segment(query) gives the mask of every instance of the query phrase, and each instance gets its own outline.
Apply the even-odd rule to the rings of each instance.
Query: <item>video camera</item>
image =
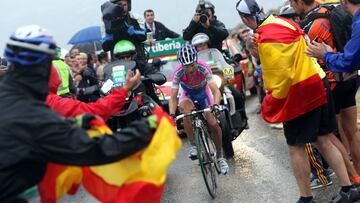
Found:
[[[109,2],[105,2],[101,7],[102,15],[103,15],[103,19],[110,20],[114,20],[118,18],[122,19],[126,17],[126,13],[122,4],[118,4]]]
[[[102,5],[101,8],[103,21],[105,25],[105,29],[106,33],[111,34],[111,26],[113,21],[118,19],[122,20],[126,18],[126,14],[122,5],[120,4],[118,4],[112,3],[108,1]]]
[[[200,15],[200,22],[202,23],[206,23],[209,17],[209,15],[206,9],[205,2],[205,0],[199,0],[199,10],[197,11]]]

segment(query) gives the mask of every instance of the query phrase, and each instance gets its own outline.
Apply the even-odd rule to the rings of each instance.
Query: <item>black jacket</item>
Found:
[[[143,30],[136,19],[132,18],[129,14],[119,17],[115,12],[122,12],[118,5],[114,4],[110,2],[106,2],[101,6],[101,10],[103,15],[103,21],[105,26],[105,30],[106,34],[112,36],[112,40],[107,40],[103,42],[102,46],[105,51],[110,51],[112,52],[115,45],[118,41],[123,40],[128,40],[134,43],[137,53],[139,59],[144,60],[146,59],[145,54],[144,45],[142,42],[146,40],[146,35],[145,30]],[[129,26],[133,26],[137,33],[129,36],[128,30]]]
[[[227,38],[229,34],[224,24],[218,20],[217,19],[215,15],[210,23],[210,25],[207,29],[202,26],[200,22],[198,23],[194,23],[196,22],[192,20],[189,25],[183,32],[183,36],[184,40],[191,41],[194,35],[198,33],[204,33],[208,35],[210,39],[210,48],[216,48],[220,51],[222,51],[222,41],[226,39]]]
[[[157,21],[154,21],[155,27],[155,32],[154,39],[158,40],[156,41],[165,40],[167,38],[176,38],[180,37],[180,35],[170,30],[164,25],[161,23]],[[145,28],[147,29],[147,32],[151,32],[151,31],[147,26],[147,24],[145,24]]]
[[[69,165],[84,166],[103,164],[113,162],[130,155],[142,149],[148,144],[150,139],[148,126],[145,121],[139,121],[135,122],[128,128],[114,134],[114,136],[103,135],[95,139],[89,137],[85,130],[75,127],[67,122],[45,104],[45,99],[48,93],[48,85],[51,61],[50,58],[47,62],[40,66],[32,67],[17,67],[13,64],[0,84],[0,180],[0,202],[5,202],[31,187],[39,183],[44,175],[47,163],[51,162]]]

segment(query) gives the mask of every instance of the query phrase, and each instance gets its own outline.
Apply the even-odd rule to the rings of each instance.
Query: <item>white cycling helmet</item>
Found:
[[[208,43],[209,41],[209,36],[207,34],[203,33],[199,33],[195,35],[194,35],[191,42],[192,45],[196,46],[204,43]]]
[[[51,34],[45,29],[39,26],[35,25],[30,25],[28,26],[20,27],[11,35],[6,47],[5,51],[5,55],[10,62],[15,62],[24,65],[33,65],[41,63],[45,58],[55,56],[56,52],[56,44]]]

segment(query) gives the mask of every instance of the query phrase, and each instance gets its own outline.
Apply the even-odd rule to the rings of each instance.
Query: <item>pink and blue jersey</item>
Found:
[[[197,101],[201,109],[209,107],[214,103],[212,95],[208,86],[208,84],[213,81],[211,68],[202,60],[198,60],[198,69],[195,74],[190,75],[186,73],[181,64],[178,65],[175,69],[173,75],[172,88],[179,89],[180,86],[182,89],[181,95],[179,99],[179,103],[184,100],[189,99],[194,102]]]

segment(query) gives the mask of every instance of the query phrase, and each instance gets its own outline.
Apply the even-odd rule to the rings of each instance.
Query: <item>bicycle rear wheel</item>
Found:
[[[200,128],[195,128],[195,140],[197,148],[199,162],[204,180],[208,191],[211,197],[214,198],[216,197],[217,181],[218,172],[216,166],[217,168],[216,157],[216,151],[215,146],[208,133],[208,132]]]

